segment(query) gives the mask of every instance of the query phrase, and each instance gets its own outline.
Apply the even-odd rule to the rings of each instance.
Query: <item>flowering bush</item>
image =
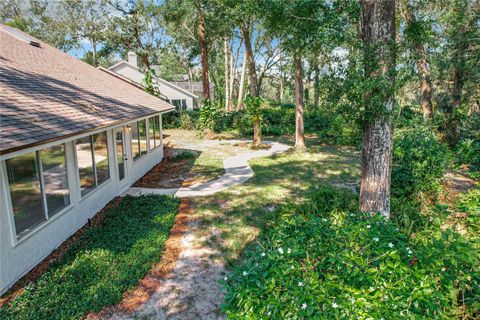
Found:
[[[310,200],[299,208],[289,205],[282,210],[275,226],[270,227],[258,243],[249,247],[246,251],[242,265],[237,267],[223,281],[226,292],[224,309],[230,319],[416,319],[442,319],[468,314],[472,317],[480,316],[480,258],[477,244],[469,243],[458,234],[451,231],[431,233],[427,235],[417,234],[416,238],[409,238],[400,232],[396,225],[380,216],[371,216],[351,210],[358,198],[351,192],[322,186],[310,196]]]

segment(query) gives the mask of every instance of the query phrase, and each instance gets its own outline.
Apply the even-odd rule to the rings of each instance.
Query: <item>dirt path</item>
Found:
[[[116,320],[135,319],[223,319],[226,318],[220,310],[224,297],[218,282],[226,276],[224,265],[220,260],[212,257],[221,256],[221,252],[205,244],[220,234],[215,228],[207,232],[199,229],[199,223],[192,218],[193,214],[190,208],[187,213],[183,207],[180,213],[181,218],[176,222],[171,235],[166,247],[162,260],[175,258],[176,262],[170,261],[171,267],[168,272],[157,272],[153,271],[142,281],[137,289],[127,294],[120,305],[101,314],[99,318]],[[290,147],[283,144],[271,143],[272,147],[266,150],[244,152],[224,159],[225,174],[216,180],[190,187],[174,189],[177,196],[183,197],[182,204],[189,203],[188,197],[208,195],[244,182],[254,175],[247,161],[253,158],[267,156],[285,151]],[[148,193],[165,193],[166,189],[131,188],[129,194],[136,195]],[[165,262],[160,262],[158,268],[162,269]],[[226,143],[217,141],[208,143]],[[178,253],[172,255],[173,250]]]

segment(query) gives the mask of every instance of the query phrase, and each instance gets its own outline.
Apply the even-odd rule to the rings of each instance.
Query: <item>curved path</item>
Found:
[[[139,196],[149,194],[172,195],[179,197],[193,197],[210,195],[215,193],[245,182],[255,174],[247,162],[254,158],[269,156],[283,152],[291,148],[284,144],[276,142],[262,142],[272,146],[267,150],[262,150],[247,152],[224,159],[225,174],[215,180],[187,187],[160,189],[132,187],[127,190],[123,195]],[[218,143],[230,143],[249,142],[243,140],[219,140]]]

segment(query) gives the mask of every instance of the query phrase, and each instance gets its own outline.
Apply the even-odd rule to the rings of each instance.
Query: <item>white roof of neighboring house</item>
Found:
[[[154,80],[173,89],[191,97],[191,98],[198,99],[198,96],[174,84],[168,81],[157,76],[154,76]],[[108,70],[115,71],[113,70],[120,66],[125,66],[134,70],[142,74],[144,74],[144,72],[138,68],[132,65],[126,61],[123,60],[119,62],[108,68]],[[122,76],[122,78],[126,78],[124,77]]]

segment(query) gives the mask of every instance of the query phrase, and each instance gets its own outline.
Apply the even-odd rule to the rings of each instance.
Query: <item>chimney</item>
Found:
[[[129,51],[127,55],[128,56],[127,61],[129,64],[135,67],[138,67],[137,62],[137,56],[135,52],[131,51]]]

